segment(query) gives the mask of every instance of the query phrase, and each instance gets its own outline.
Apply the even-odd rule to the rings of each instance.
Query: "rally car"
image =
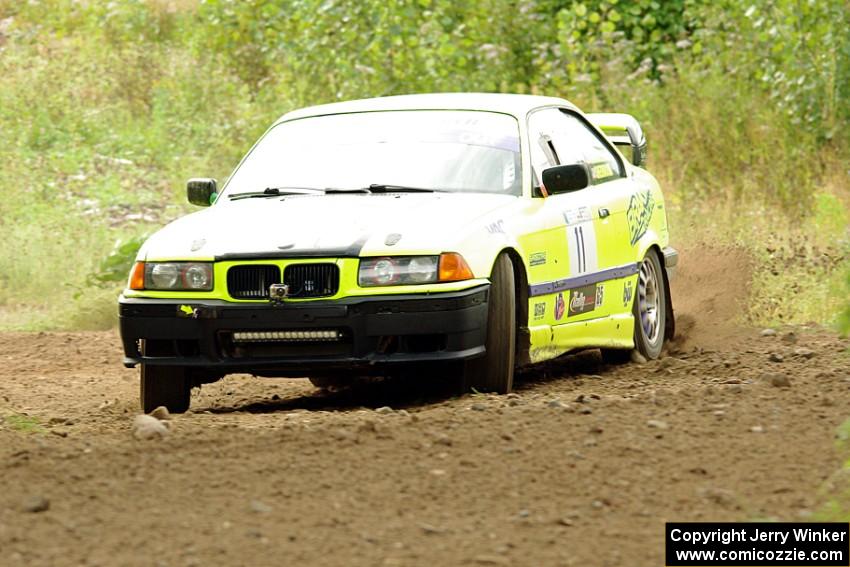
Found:
[[[189,202],[208,208],[174,221],[148,239],[141,248],[120,301],[120,326],[127,367],[140,366],[142,407],[147,412],[162,404],[175,413],[188,409],[192,387],[238,372],[267,377],[308,377],[319,387],[339,386],[365,376],[389,376],[416,369],[420,376],[453,376],[463,388],[505,393],[512,389],[515,368],[579,349],[601,348],[606,358],[622,358],[634,349],[650,360],[657,357],[675,329],[668,279],[678,255],[670,246],[664,199],[655,178],[645,170],[646,142],[638,121],[625,114],[586,114],[564,99],[538,96],[498,94],[434,94],[389,97],[329,104],[292,111],[275,122],[245,156],[221,190],[214,179],[191,179],[187,186]]]

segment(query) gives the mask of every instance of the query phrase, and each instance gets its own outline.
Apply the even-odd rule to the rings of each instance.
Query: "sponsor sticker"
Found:
[[[547,254],[544,250],[544,252],[540,252],[532,253],[529,258],[529,262],[530,266],[534,266],[543,265],[547,263]]]
[[[623,306],[625,307],[629,305],[632,299],[633,295],[633,290],[634,290],[632,281],[627,281],[624,283],[623,298]]]
[[[177,317],[184,318],[197,318],[197,310],[193,306],[189,305],[178,305],[177,310]]]
[[[631,195],[627,211],[627,223],[629,228],[630,238],[630,242],[633,246],[647,231],[650,223],[655,205],[653,196],[651,190],[647,190]]]
[[[563,318],[565,311],[565,301],[562,293],[558,293],[555,300],[555,310],[554,312],[556,320],[560,320]]]
[[[604,179],[613,176],[613,171],[609,163],[600,163],[592,166],[591,170],[592,174],[592,178],[595,180]]]
[[[504,225],[504,220],[499,220],[492,223],[486,227],[487,232],[491,234],[505,234]]]
[[[599,307],[602,305],[604,297],[604,284],[597,284],[595,302],[595,307]]]
[[[566,222],[567,226],[592,221],[591,209],[588,207],[579,207],[579,208],[568,210],[563,213],[563,216]]]
[[[601,296],[598,292],[598,284],[593,285],[585,286],[570,291],[569,312],[569,316],[573,316],[578,315],[592,311],[597,307],[597,297],[601,300]]]
[[[545,315],[545,308],[546,304],[542,302],[534,304],[534,319],[537,320],[543,319]]]

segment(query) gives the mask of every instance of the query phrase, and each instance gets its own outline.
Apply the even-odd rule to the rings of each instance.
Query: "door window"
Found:
[[[584,163],[589,167],[591,174],[591,184],[595,185],[623,177],[623,166],[615,154],[595,132],[576,116],[563,110],[553,108],[536,112],[531,117],[529,123],[530,132],[535,133],[554,151],[556,164],[561,165]],[[534,159],[536,140],[532,136],[532,161],[538,169]],[[541,146],[542,154],[545,146]]]

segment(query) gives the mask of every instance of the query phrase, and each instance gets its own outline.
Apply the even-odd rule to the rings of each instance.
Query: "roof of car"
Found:
[[[571,103],[562,98],[533,95],[484,93],[437,93],[435,94],[419,94],[392,96],[339,102],[297,109],[283,115],[278,122],[313,116],[361,112],[404,110],[476,110],[497,112],[509,114],[519,117],[525,116],[530,110],[543,106],[557,105],[575,108]]]

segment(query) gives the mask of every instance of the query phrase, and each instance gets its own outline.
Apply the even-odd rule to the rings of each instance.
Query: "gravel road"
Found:
[[[679,322],[684,334],[663,359],[645,364],[604,366],[595,350],[570,356],[522,372],[515,395],[453,397],[439,380],[376,383],[349,391],[323,393],[304,380],[266,380],[236,375],[197,391],[189,413],[166,420],[167,432],[144,441],[133,436],[138,389],[137,372],[123,369],[117,333],[4,333],[0,341],[0,565],[54,566],[329,565],[495,565],[662,566],[664,522],[807,518],[823,504],[823,484],[839,469],[842,459],[835,447],[836,428],[850,414],[848,342],[819,327],[782,328],[770,333],[727,325],[720,289],[712,296],[687,300]]]

